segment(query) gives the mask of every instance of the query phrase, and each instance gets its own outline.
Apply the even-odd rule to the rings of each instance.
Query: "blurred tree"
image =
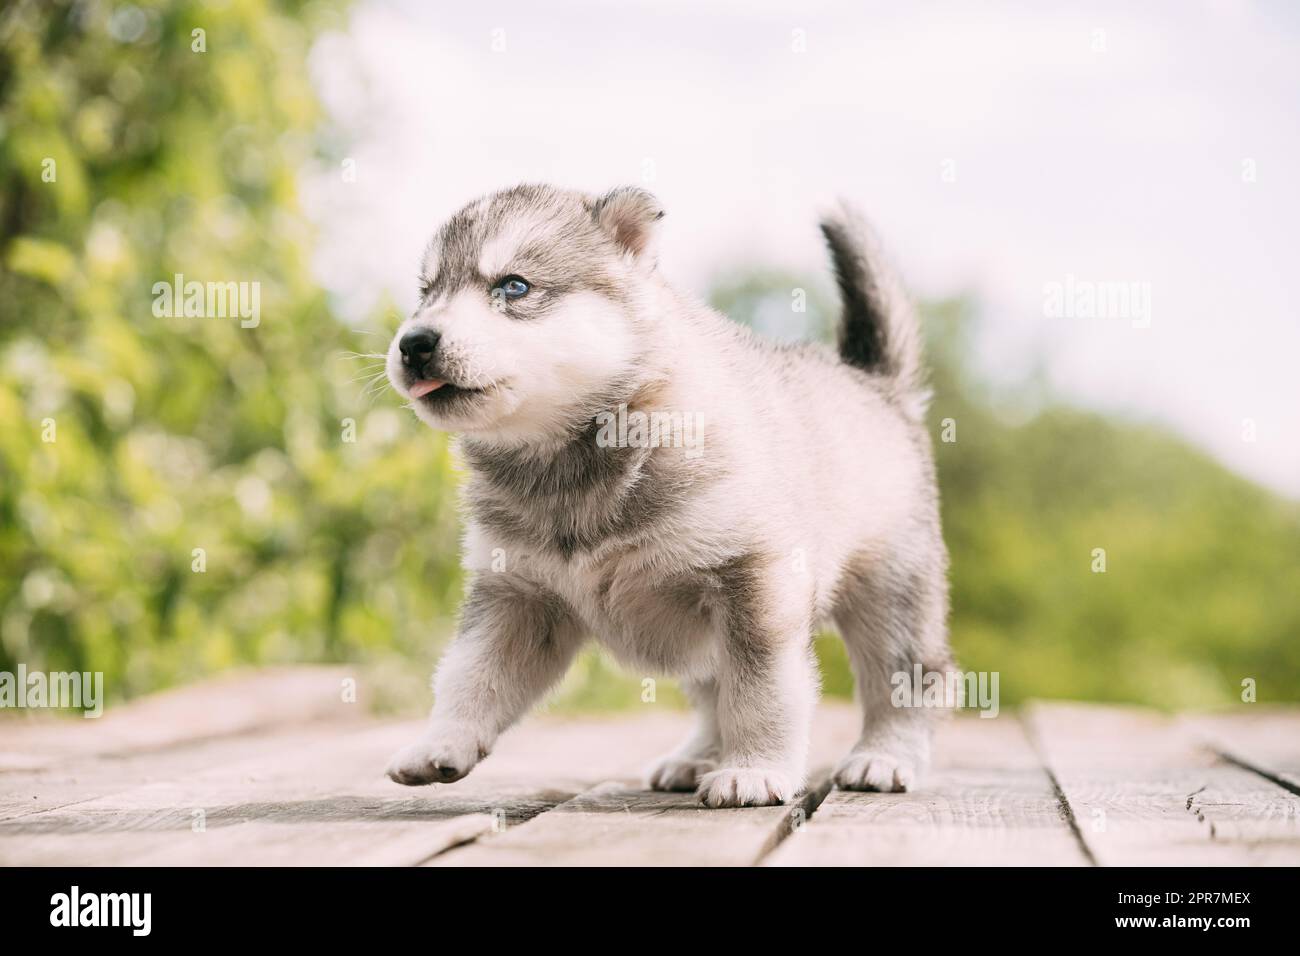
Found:
[[[445,442],[416,428],[392,402],[376,406],[352,380],[361,369],[344,351],[382,348],[383,336],[364,346],[336,321],[307,269],[312,235],[297,202],[296,181],[326,135],[305,66],[309,42],[337,14],[334,5],[244,0],[236,4],[14,2],[0,18],[0,418],[0,667],[103,670],[114,698],[244,662],[357,659],[398,650],[410,664],[395,673],[421,685],[436,651],[429,632],[444,632],[460,594],[451,467]],[[156,317],[153,286],[176,275],[201,282],[258,283],[261,321],[248,328],[238,317]]]

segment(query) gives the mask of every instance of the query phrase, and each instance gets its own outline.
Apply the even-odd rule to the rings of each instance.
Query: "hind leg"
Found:
[[[649,771],[648,781],[651,789],[673,791],[694,791],[702,776],[716,769],[722,746],[721,733],[717,712],[718,688],[715,680],[683,681],[682,688],[696,711],[696,724],[690,736],[675,750],[659,760]]]
[[[860,740],[834,770],[833,782],[842,789],[897,792],[915,789],[929,762],[932,725],[943,709],[923,706],[896,706],[894,687],[902,674],[910,687],[916,663],[926,672],[947,672],[952,666],[946,635],[947,596],[946,563],[941,542],[929,561],[904,564],[891,557],[859,561],[850,569],[833,615],[850,657],[864,718]]]

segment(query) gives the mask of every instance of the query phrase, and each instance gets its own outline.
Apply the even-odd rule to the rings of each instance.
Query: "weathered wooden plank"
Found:
[[[120,755],[164,749],[201,740],[254,732],[262,729],[364,718],[366,712],[361,698],[345,699],[343,682],[351,678],[353,672],[343,667],[297,666],[238,672],[141,698],[93,719],[46,713],[0,715],[0,770],[31,770],[89,754]]]
[[[673,720],[673,734],[661,733],[651,747],[643,734],[634,734],[638,746],[618,752],[622,773],[527,823],[434,858],[430,866],[563,865],[676,865],[754,865],[812,812],[828,788],[825,771],[814,772],[809,792],[791,806],[713,810],[702,807],[694,793],[661,793],[645,790],[636,772],[673,744],[685,727],[684,719]],[[853,710],[840,704],[820,708],[815,724],[811,750],[813,766],[824,766],[847,750],[856,736],[858,719]],[[624,742],[634,736],[627,732],[646,725],[644,718],[620,735]]]
[[[539,781],[526,736],[508,749],[497,773],[490,770],[454,786],[411,790],[396,786],[381,775],[388,754],[417,731],[418,725],[400,724],[323,735],[301,746],[286,747],[283,740],[268,737],[249,759],[173,776],[65,807],[0,821],[0,862],[10,865],[64,863],[107,865],[159,862],[212,865],[277,863],[292,858],[297,864],[416,863],[489,828],[521,822],[584,789],[587,781],[567,781],[549,770]]]
[[[1176,721],[1142,709],[1070,704],[1037,704],[1027,712],[1032,735],[1071,808],[1080,834],[1094,857],[1103,865],[1293,865],[1300,862],[1300,798],[1257,775],[1225,762],[1197,745]]]
[[[65,757],[57,762],[31,770],[0,772],[0,821],[75,805],[162,780],[199,773],[213,767],[251,759],[272,749],[296,750],[321,740],[336,738],[340,731],[336,724],[312,729],[293,729],[274,734],[233,736],[201,741],[164,750],[117,756],[86,755]]]
[[[1300,863],[1300,797],[1286,789],[1300,781],[1300,712],[1265,712],[1176,721],[1138,710],[1040,704],[1028,721],[1051,775],[1012,720],[959,716],[938,734],[935,769],[922,790],[912,794],[831,794],[808,819],[824,792],[815,789],[799,806],[718,811],[700,808],[693,794],[658,794],[640,790],[639,772],[684,735],[689,716],[653,706],[625,717],[530,718],[463,782],[414,790],[387,782],[381,771],[390,753],[416,735],[421,723],[377,724],[339,694],[342,671],[294,670],[169,694],[166,702],[140,701],[99,731],[94,721],[7,721],[0,728],[9,770],[0,770],[0,864],[316,865],[673,864],[824,864],[1083,863],[1091,853],[1101,863]],[[815,765],[829,766],[852,744],[858,717],[849,707],[830,705],[820,710],[812,747]],[[1193,742],[1197,735],[1210,740],[1233,764]],[[1075,814],[1072,830],[1053,777]]]
[[[1088,863],[1049,778],[1014,717],[1003,715],[991,720],[963,714],[941,725],[936,735],[933,768],[917,791],[897,794],[833,791],[805,825],[792,834],[764,863],[775,866],[821,866],[1082,865]]]
[[[1203,715],[1185,715],[1180,721],[1189,733],[1218,754],[1271,779],[1300,795],[1300,710],[1293,708],[1270,708],[1253,705],[1244,705],[1237,712]]]
[[[454,786],[409,791],[381,777],[387,755],[419,733],[419,721],[353,735],[329,718],[360,713],[354,705],[338,711],[340,672],[309,669],[257,673],[248,679],[214,681],[140,701],[97,721],[13,722],[20,733],[5,739],[16,764],[38,769],[0,773],[0,863],[86,863],[179,862],[197,864],[280,862],[417,862],[485,830],[519,823],[580,791],[614,767],[626,766],[628,731],[663,749],[684,729],[684,715],[666,712],[636,720],[634,729],[613,721],[558,722],[541,717],[510,736],[472,777]],[[307,716],[319,721],[311,732],[251,734],[276,719],[295,724]],[[565,763],[594,771],[590,778],[564,780]],[[211,740],[213,735],[239,732],[244,736]]]
[[[430,866],[527,866],[550,865],[581,866],[688,866],[701,865],[742,866],[755,864],[783,834],[815,804],[819,793],[806,794],[800,802],[791,806],[714,810],[706,809],[693,793],[661,793],[645,790],[633,781],[603,783],[522,826],[432,859]]]
[[[207,840],[198,844],[173,842],[166,847],[132,858],[133,865],[200,866],[414,866],[438,854],[490,832],[499,823],[491,814],[472,813],[412,823],[393,819],[337,819],[335,814],[313,817],[313,822],[298,820],[286,822],[255,821],[233,827],[207,831]]]
[[[295,802],[274,801],[208,808],[162,807],[151,810],[103,810],[51,815],[0,831],[0,863],[7,865],[415,865],[436,854],[496,828],[520,822],[566,798],[569,793],[500,789],[489,795],[448,800],[383,800],[348,795]]]
[[[71,805],[157,780],[168,775],[183,775],[250,756],[268,744],[250,737],[260,732],[281,737],[275,745],[290,748],[366,719],[358,703],[345,703],[340,689],[349,672],[345,668],[305,666],[236,673],[137,700],[94,720],[46,715],[0,719],[0,820]]]
[[[298,864],[415,863],[482,832],[513,827],[588,788],[599,777],[666,748],[684,732],[685,715],[667,712],[630,719],[559,720],[540,716],[503,738],[495,753],[463,782],[414,790],[391,783],[381,773],[389,754],[419,733],[420,722],[324,730],[309,738],[277,736],[239,738],[248,745],[232,762],[199,768],[195,755],[210,744],[176,748],[153,756],[154,781],[122,787],[123,777],[95,784],[113,791],[89,798],[0,821],[0,863],[73,863],[106,865],[157,862],[213,865],[274,863],[293,858]]]

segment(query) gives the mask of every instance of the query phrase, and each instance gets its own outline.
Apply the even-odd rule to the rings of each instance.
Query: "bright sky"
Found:
[[[307,202],[323,231],[316,269],[355,326],[385,292],[405,310],[414,304],[417,256],[444,216],[482,192],[530,179],[597,191],[625,182],[646,185],[666,203],[662,267],[677,284],[703,294],[718,274],[747,265],[826,273],[815,216],[835,196],[849,197],[869,214],[917,296],[977,293],[986,315],[978,362],[992,380],[1016,381],[1038,360],[1055,391],[1077,403],[1168,424],[1244,474],[1300,498],[1300,311],[1295,298],[1300,200],[1300,7],[1283,2],[1092,4],[1087,12],[1049,4],[728,2],[389,3],[362,0],[341,32],[322,36],[313,54],[313,74],[330,113],[356,137],[354,183],[336,175],[308,183]],[[1150,295],[1150,322],[1046,314],[1045,285],[1135,282]]]

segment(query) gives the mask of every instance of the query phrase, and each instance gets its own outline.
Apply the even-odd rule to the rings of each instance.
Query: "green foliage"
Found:
[[[937,437],[942,418],[957,420],[957,442],[937,444],[945,532],[953,557],[953,640],[964,668],[1001,671],[1002,699],[1009,704],[1034,696],[1141,702],[1166,707],[1204,707],[1239,702],[1244,678],[1257,680],[1259,700],[1300,700],[1300,509],[1235,475],[1162,429],[1047,404],[1016,425],[1006,422],[1005,404],[989,400],[978,386],[962,379],[953,363],[973,319],[958,302],[938,308],[936,326],[955,330],[939,348],[932,419]],[[1105,572],[1094,572],[1093,549],[1105,549]]]
[[[454,468],[448,446],[387,397],[367,396],[357,353],[384,348],[387,322],[380,316],[370,337],[344,328],[306,268],[313,240],[295,194],[300,173],[340,139],[322,123],[304,63],[312,36],[337,16],[333,4],[241,0],[229,3],[8,3],[0,14],[0,414],[0,669],[103,670],[111,701],[240,664],[352,660],[370,668],[372,690],[388,708],[417,710],[427,702],[426,677],[450,629],[461,594]],[[1242,481],[1165,433],[1051,405],[1025,414],[960,374],[968,318],[958,303],[932,310],[937,393],[933,419],[955,418],[959,441],[937,444],[953,570],[953,641],[965,667],[1001,671],[1004,704],[1033,695],[1128,699],[1172,706],[1232,700],[1242,677],[1258,678],[1261,699],[1296,698],[1300,683],[1300,525],[1295,508]],[[717,304],[780,335],[783,315],[797,332],[830,330],[834,298],[822,284],[757,273],[720,284]],[[152,287],[178,273],[197,281],[261,283],[261,324],[244,329],[237,318],[156,318]],[[561,707],[641,707],[640,675],[623,675],[594,653],[582,659],[560,693]],[[829,637],[818,641],[828,694],[851,692],[842,647]],[[807,314],[791,313],[793,287],[808,288]],[[1107,573],[1091,573],[1091,550],[1106,548]],[[659,702],[680,699],[660,681]]]
[[[6,7],[0,27],[0,229],[0,415],[0,667],[103,670],[112,697],[137,693],[245,662],[363,660],[400,654],[411,683],[422,685],[460,596],[453,477],[447,446],[389,401],[369,399],[354,379],[363,369],[345,353],[384,347],[383,334],[365,339],[343,328],[306,270],[311,232],[299,209],[295,184],[324,133],[304,63],[311,34],[331,17],[329,6],[247,1],[221,5],[170,2],[136,7],[26,3]],[[151,287],[176,273],[196,281],[260,282],[261,322],[243,329],[238,318],[156,318]],[[194,51],[193,29],[205,29],[206,53]],[[343,440],[351,419],[356,442]]]

